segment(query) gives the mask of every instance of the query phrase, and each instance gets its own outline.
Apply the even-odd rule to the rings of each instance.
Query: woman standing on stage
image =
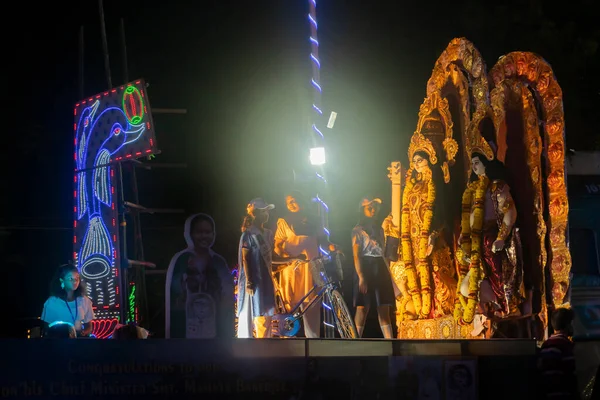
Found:
[[[385,339],[391,339],[393,335],[390,316],[390,308],[395,302],[394,290],[387,264],[383,257],[384,241],[383,229],[374,222],[379,210],[381,200],[377,198],[372,199],[364,198],[360,204],[361,215],[358,223],[352,231],[352,245],[355,269],[354,304],[356,308],[355,322],[359,337],[362,337],[367,315],[372,304],[376,302],[380,326]]]
[[[269,210],[275,209],[273,204],[268,204],[261,198],[256,198],[247,205],[247,213],[242,226],[242,235],[240,239],[238,257],[239,267],[238,292],[238,338],[252,338],[255,329],[257,338],[266,338],[271,336],[271,320],[275,310],[275,302],[274,287],[271,273],[272,255],[274,243],[273,232],[263,226],[269,219]]]
[[[50,292],[50,296],[45,302],[41,318],[45,322],[49,324],[56,322],[65,322],[73,325],[79,337],[88,336],[92,331],[92,326],[91,322],[94,318],[92,306],[92,302],[85,294],[85,288],[84,284],[81,280],[78,270],[74,265],[66,265],[60,266],[57,272],[51,283]]]
[[[299,192],[293,191],[286,196],[287,215],[277,221],[277,229],[275,235],[275,251],[278,256],[294,258],[303,255],[309,261],[319,256],[318,222],[306,211],[307,203]],[[299,303],[314,286],[312,275],[307,263],[303,263],[296,267],[289,267],[282,270],[279,274],[279,282],[283,302],[288,312]],[[309,338],[318,338],[320,334],[320,307],[310,307],[303,316],[305,336]],[[304,302],[304,306],[308,305],[313,298],[309,297]]]

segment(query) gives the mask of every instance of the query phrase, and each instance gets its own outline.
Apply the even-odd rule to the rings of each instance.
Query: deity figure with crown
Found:
[[[404,262],[409,298],[404,299],[401,310],[401,319],[425,319],[443,316],[451,312],[456,284],[453,268],[447,268],[451,265],[449,249],[443,234],[442,208],[438,206],[442,198],[438,191],[444,185],[440,174],[434,167],[438,160],[433,144],[421,134],[416,133],[412,138],[408,152],[411,163],[406,175],[406,184],[402,198],[401,221],[401,233],[402,261]],[[412,299],[412,310],[407,310],[407,305]]]
[[[460,245],[456,252],[459,266],[459,281],[454,316],[458,323],[467,324],[472,323],[477,307],[481,305],[480,313],[490,318],[500,318],[520,315],[519,307],[525,299],[521,244],[518,229],[514,227],[517,219],[517,210],[504,174],[504,166],[495,158],[490,145],[481,137],[479,142],[467,149],[471,159],[471,172],[469,182],[463,194]]]

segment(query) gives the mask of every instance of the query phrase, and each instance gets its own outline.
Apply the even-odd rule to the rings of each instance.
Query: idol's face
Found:
[[[472,158],[471,163],[472,169],[474,173],[478,176],[481,176],[486,174],[486,169],[484,164],[483,164],[478,156],[476,156]]]
[[[422,173],[424,171],[429,167],[429,163],[427,159],[422,157],[422,156],[418,154],[414,156],[412,161],[414,170],[418,173]]]

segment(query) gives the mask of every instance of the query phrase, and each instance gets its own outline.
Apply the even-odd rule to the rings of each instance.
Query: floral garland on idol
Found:
[[[485,196],[489,183],[489,178],[483,174],[478,180],[469,184],[462,197],[461,234],[462,239],[457,254],[460,269],[455,303],[454,318],[461,325],[467,325],[472,323],[479,298],[479,290],[481,281],[483,277],[481,262],[481,247]],[[462,295],[460,290],[462,282],[469,275],[468,290],[468,297],[466,298]],[[473,215],[473,227],[470,226],[471,211]]]
[[[407,171],[408,180],[403,195],[403,202],[401,224],[402,256],[404,261],[409,293],[413,301],[415,311],[420,317],[425,318],[429,316],[431,309],[431,286],[427,252],[429,235],[433,213],[433,204],[435,200],[436,192],[430,168],[427,172],[418,175],[416,179],[412,177],[413,167]],[[410,207],[409,196],[418,180],[424,181],[427,186],[427,197],[423,219],[423,223],[420,230],[417,257],[418,257],[416,270],[414,264],[410,231]],[[403,319],[405,307],[409,300],[408,298],[403,299],[401,305],[400,318]],[[419,277],[419,284],[416,282]]]

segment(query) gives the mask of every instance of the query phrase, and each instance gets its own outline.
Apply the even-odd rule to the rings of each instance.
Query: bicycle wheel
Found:
[[[358,336],[356,328],[348,307],[339,291],[334,289],[335,290],[330,291],[329,296],[337,327],[341,337],[345,339],[357,339]]]

